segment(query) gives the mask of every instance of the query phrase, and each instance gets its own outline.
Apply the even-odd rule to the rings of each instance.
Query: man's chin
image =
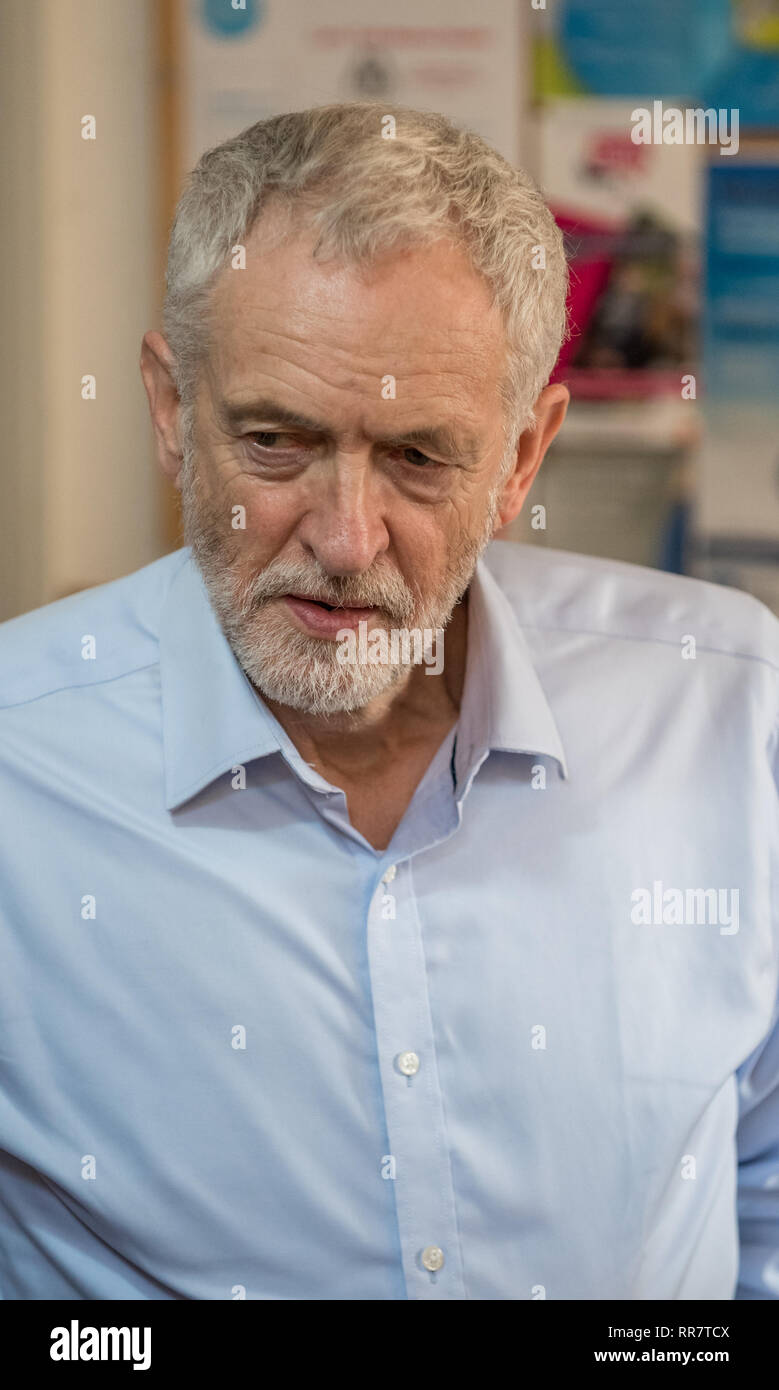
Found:
[[[357,718],[374,702],[396,685],[406,673],[398,670],[380,684],[369,689],[364,688],[317,693],[308,688],[304,690],[271,681],[253,679],[252,683],[264,699],[271,704],[277,704],[305,715],[318,718]]]
[[[297,665],[293,662],[270,664],[265,660],[260,662],[245,652],[236,651],[236,655],[252,685],[265,700],[313,717],[359,716],[370,704],[403,681],[410,674],[411,666],[397,665],[345,667],[333,661],[313,662]]]

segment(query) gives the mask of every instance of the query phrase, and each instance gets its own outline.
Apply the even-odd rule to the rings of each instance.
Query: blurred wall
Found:
[[[167,549],[146,399],[138,369],[141,334],[156,322],[160,275],[156,205],[158,180],[156,3],[152,0],[4,0],[0,15],[0,108],[9,160],[0,215],[3,254],[0,275],[3,317],[1,385],[4,434],[0,462],[0,493],[4,499],[0,551],[0,620],[148,563]],[[96,377],[96,399],[82,400],[82,376]],[[82,140],[82,117],[96,118],[96,140]]]

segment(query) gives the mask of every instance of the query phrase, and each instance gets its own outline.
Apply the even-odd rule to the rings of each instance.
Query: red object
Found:
[[[562,347],[551,381],[557,381],[575,356],[582,336],[608,281],[614,262],[613,248],[623,230],[623,225],[610,222],[600,222],[584,216],[568,214],[553,208],[556,222],[566,236],[569,252],[570,284],[567,303],[572,337]],[[581,254],[577,254],[577,243],[581,244]]]

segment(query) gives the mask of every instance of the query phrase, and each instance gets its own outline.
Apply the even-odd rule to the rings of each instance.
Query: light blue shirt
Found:
[[[470,590],[467,668],[459,724],[437,752],[387,850],[376,851],[350,826],[344,795],[304,762],[236,663],[186,548],[120,580],[61,600],[0,627],[0,1152],[0,1292],[5,1299],[448,1300],[779,1298],[779,1084],[776,752],[779,622],[746,594],[629,565],[497,541],[485,551]]]

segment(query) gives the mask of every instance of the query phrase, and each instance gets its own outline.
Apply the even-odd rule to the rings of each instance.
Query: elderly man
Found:
[[[141,364],[162,467],[182,493],[186,547],[131,576],[48,606],[3,626],[2,1048],[0,1292],[8,1299],[767,1299],[779,1297],[779,1065],[775,875],[778,622],[750,596],[637,567],[489,540],[519,512],[567,408],[567,389],[548,383],[565,331],[566,268],[560,235],[538,189],[481,140],[436,116],[357,103],[263,120],[202,157],[179,204],[170,245],[164,332],[145,335]]]

